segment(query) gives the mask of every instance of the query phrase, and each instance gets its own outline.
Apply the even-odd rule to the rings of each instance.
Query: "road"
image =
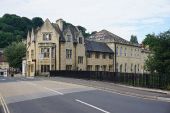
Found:
[[[32,78],[6,78],[0,77],[0,92],[4,98],[8,106],[10,113],[170,113],[170,103],[166,102],[148,99],[145,99],[127,95],[121,95],[117,93],[100,90],[87,86],[70,83],[66,81],[52,80],[48,79]]]

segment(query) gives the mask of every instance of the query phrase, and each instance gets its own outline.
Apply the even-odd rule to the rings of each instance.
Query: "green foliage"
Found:
[[[35,29],[38,25],[38,27],[42,27],[40,26],[44,23],[42,19],[43,18],[38,17],[34,17],[32,20],[33,26]]]
[[[151,50],[155,47],[155,45],[159,44],[159,40],[158,36],[157,36],[154,34],[149,34],[147,35],[146,36],[146,37],[143,41],[142,43],[146,46],[148,45]]]
[[[170,30],[168,31],[167,31],[156,36],[154,35],[147,35],[146,40],[145,38],[144,43],[149,45],[152,51],[153,55],[149,57],[145,64],[146,64],[147,69],[151,71],[151,72],[166,73],[170,73]]]
[[[4,53],[5,57],[9,63],[10,67],[16,68],[20,68],[21,70],[22,64],[22,58],[26,56],[26,46],[21,42],[13,42],[12,44],[4,49]]]
[[[133,35],[131,35],[131,37],[130,42],[134,44],[138,44],[137,36]]]
[[[81,31],[83,36],[85,37],[83,38],[88,38],[91,34],[86,32],[87,30],[87,29],[81,26],[77,26],[80,31]]]
[[[31,30],[31,28],[35,28],[42,25],[43,24],[43,20],[41,18],[37,17],[36,17],[31,20],[25,17],[21,17],[13,14],[6,14],[1,18],[0,19],[0,48],[4,48],[11,44],[12,42],[17,41],[21,41],[24,37],[25,39],[28,31],[29,30]]]

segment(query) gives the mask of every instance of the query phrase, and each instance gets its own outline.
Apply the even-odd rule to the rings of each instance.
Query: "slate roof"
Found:
[[[69,23],[66,23],[64,20],[63,25],[63,36],[66,32],[67,34],[67,30],[70,30],[73,37],[73,42],[77,42],[77,38],[79,34],[79,32],[77,28],[73,25]]]
[[[86,51],[97,52],[110,53],[115,53],[111,50],[113,49],[110,49],[106,43],[101,42],[97,42],[93,41],[85,40],[85,45]]]
[[[68,30],[70,30],[73,37],[73,42],[77,42],[77,37],[79,34],[79,32],[77,28],[73,25],[69,23],[66,23],[64,20],[63,23],[63,31],[61,31],[58,25],[59,24],[53,23],[52,24],[52,25],[56,31],[60,34],[60,41],[65,42],[66,41],[64,37]]]
[[[110,32],[106,30],[101,30],[103,31],[100,31],[94,34],[89,37],[89,40],[101,41],[104,42],[115,42],[125,44],[138,46],[140,45],[133,44],[126,40]]]
[[[59,24],[53,23],[52,24],[52,25],[56,31],[57,32],[60,34],[60,41],[64,42],[65,40],[65,39],[62,32],[61,31],[58,25]]]

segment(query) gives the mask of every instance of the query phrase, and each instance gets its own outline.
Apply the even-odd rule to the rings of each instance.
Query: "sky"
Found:
[[[30,18],[37,17],[41,17],[44,19],[49,18],[51,22],[55,22],[57,19],[62,18],[67,22],[71,23],[75,25],[80,25],[86,28],[90,32],[95,31],[99,31],[105,29],[129,41],[131,35],[137,35],[139,42],[142,42],[146,35],[152,33],[158,34],[162,32],[166,31],[170,29],[170,0],[0,0],[0,17],[7,13],[26,17]]]

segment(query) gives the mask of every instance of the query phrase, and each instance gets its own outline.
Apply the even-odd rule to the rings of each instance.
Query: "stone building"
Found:
[[[0,50],[0,76],[7,76],[8,74],[9,64],[4,57],[3,50]]]
[[[49,70],[90,70],[94,71],[95,70],[100,71],[104,70],[109,71],[107,70],[113,71],[113,56],[113,51],[108,47],[106,43],[96,42],[91,42],[85,41],[85,40],[80,30],[75,26],[71,24],[67,23],[61,19],[57,20],[56,23],[52,23],[47,19],[43,25],[41,27],[34,30],[33,28],[31,32],[28,32],[27,38],[27,42],[26,65],[26,75],[29,76],[33,76],[37,74],[48,74]]]
[[[115,72],[132,73],[142,73],[147,72],[144,69],[144,64],[146,59],[150,52],[149,50],[144,49],[141,45],[137,44],[133,44],[126,40],[106,30],[103,30],[94,34],[89,37],[89,40],[94,41],[100,42],[104,42],[115,52],[114,59],[114,70]]]

